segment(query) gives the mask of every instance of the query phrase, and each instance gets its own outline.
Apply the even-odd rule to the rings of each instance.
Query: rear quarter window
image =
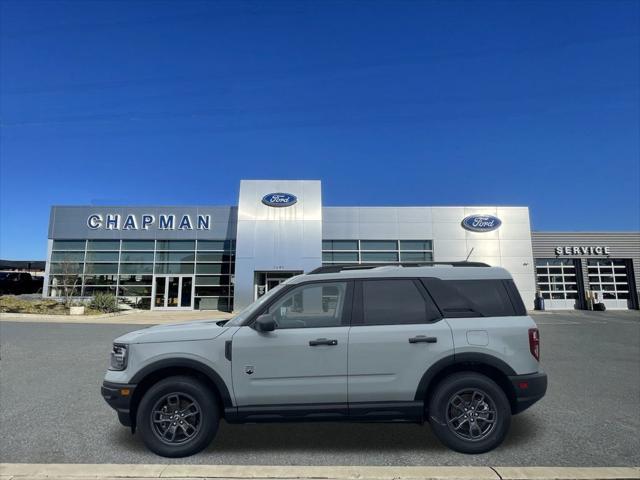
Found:
[[[442,312],[444,317],[453,318],[480,316],[489,317],[522,315],[526,314],[523,307],[515,306],[504,280],[444,280],[433,278],[424,278],[423,283]]]

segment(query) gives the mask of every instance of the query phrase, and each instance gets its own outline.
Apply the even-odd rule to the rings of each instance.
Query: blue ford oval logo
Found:
[[[287,193],[269,193],[262,198],[262,203],[268,206],[275,207],[285,207],[293,205],[297,202],[297,198],[295,195]]]
[[[466,217],[462,221],[462,226],[467,230],[477,232],[487,232],[495,230],[501,226],[502,222],[500,219],[492,215],[471,215]]]

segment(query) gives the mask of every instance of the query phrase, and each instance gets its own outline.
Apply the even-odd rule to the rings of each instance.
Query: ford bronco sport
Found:
[[[221,418],[229,423],[298,421],[429,422],[436,436],[451,449],[467,453],[485,452],[498,446],[507,435],[512,415],[523,411],[545,395],[548,379],[539,364],[539,332],[527,312],[510,274],[505,269],[465,262],[444,265],[394,266],[328,266],[291,278],[256,301],[229,321],[204,321],[147,328],[116,338],[101,394],[116,411],[121,423],[140,433],[147,448],[162,456],[183,457],[204,449],[214,438]]]

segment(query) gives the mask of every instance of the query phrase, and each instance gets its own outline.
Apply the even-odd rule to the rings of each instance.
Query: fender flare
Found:
[[[506,377],[516,375],[516,372],[506,363],[502,360],[494,356],[488,354],[471,352],[456,354],[445,357],[429,367],[422,377],[416,390],[414,400],[421,401],[425,399],[427,395],[429,386],[433,379],[441,372],[448,367],[460,364],[471,364],[484,365],[492,367],[503,373]]]
[[[187,358],[169,358],[156,361],[144,367],[134,375],[130,382],[137,385],[147,377],[157,371],[168,368],[188,368],[196,371],[204,375],[214,384],[220,395],[224,408],[231,408],[233,405],[229,391],[224,381],[221,377],[215,370],[199,361]]]

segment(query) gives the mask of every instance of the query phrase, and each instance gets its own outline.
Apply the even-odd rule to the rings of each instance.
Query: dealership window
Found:
[[[433,240],[368,240],[323,240],[322,245],[323,249],[322,260],[324,265],[340,263],[398,263],[402,262],[411,263],[433,261]]]
[[[83,251],[79,252],[75,251],[52,251],[51,262],[83,262],[85,257],[85,252]]]
[[[141,308],[149,308],[153,291],[154,275],[176,275],[190,277],[194,280],[194,293],[193,304],[194,308],[231,310],[233,306],[233,278],[235,258],[235,240],[107,240],[92,239],[88,240],[53,240],[50,262],[49,295],[53,297],[63,296],[64,289],[72,288],[76,297],[89,297],[99,292],[107,292],[119,296],[119,301]],[[188,277],[184,284],[189,285]]]
[[[112,252],[100,251],[88,251],[86,255],[86,262],[119,262],[119,251]]]
[[[55,240],[53,243],[53,250],[62,251],[76,250],[85,252],[85,240]]]
[[[122,251],[135,250],[142,250],[153,251],[155,248],[155,240],[122,240]]]
[[[553,300],[572,300],[578,298],[578,285],[576,267],[576,261],[573,259],[556,259],[536,259],[536,279],[538,287],[543,298]]]
[[[234,293],[233,278],[235,263],[235,240],[198,240],[196,245],[195,264],[195,288],[194,305],[196,309],[213,309],[229,311],[233,309],[233,299]]]
[[[608,300],[629,299],[629,287],[626,266],[624,260],[596,259],[589,259],[587,263],[587,267],[590,290],[602,293],[602,299]]]
[[[157,246],[156,247],[158,251],[165,250],[192,251],[195,250],[195,241],[191,240],[159,240],[156,242]]]
[[[87,240],[87,251],[118,251],[120,248],[120,240]]]
[[[194,262],[195,258],[195,252],[170,252],[158,251],[156,254],[156,262],[171,262],[175,263],[186,262]]]

